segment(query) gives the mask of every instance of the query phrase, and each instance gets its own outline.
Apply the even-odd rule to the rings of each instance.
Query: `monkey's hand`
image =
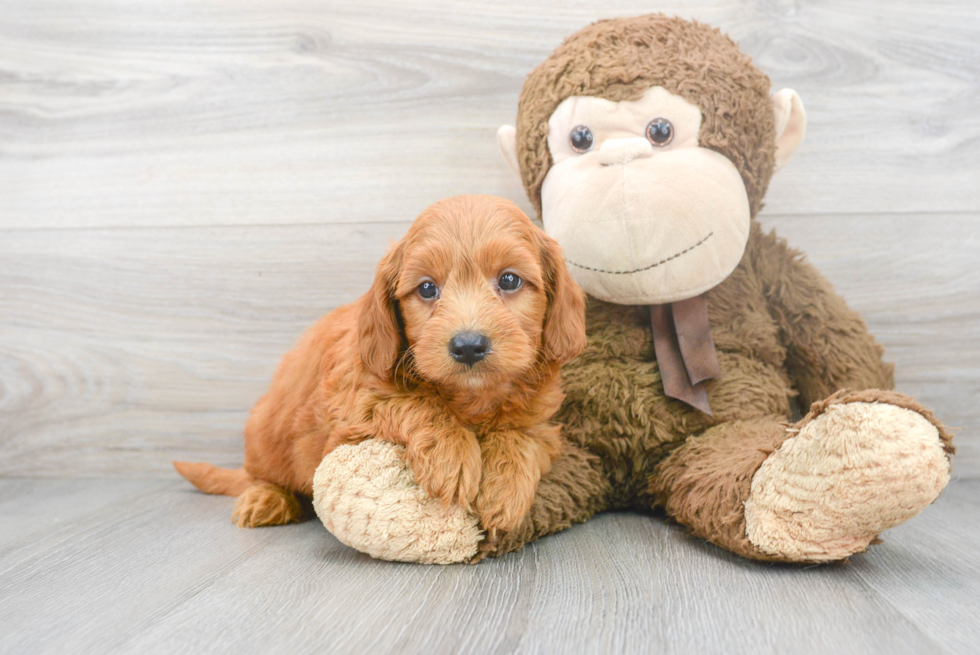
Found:
[[[341,542],[373,557],[387,560],[439,564],[471,561],[478,553],[478,545],[483,537],[476,515],[455,504],[445,505],[439,499],[431,497],[417,484],[405,458],[405,447],[372,437],[358,444],[342,444],[323,459],[313,479],[313,503],[318,516],[328,530]]]

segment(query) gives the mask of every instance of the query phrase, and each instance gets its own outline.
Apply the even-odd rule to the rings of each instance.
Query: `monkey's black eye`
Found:
[[[498,282],[499,289],[503,291],[513,291],[519,288],[522,284],[522,278],[513,273],[504,273],[500,278]]]
[[[418,290],[419,295],[424,299],[432,299],[438,296],[438,288],[434,282],[430,281],[426,281],[419,285]]]
[[[570,133],[570,142],[572,149],[579,153],[583,153],[588,151],[593,147],[594,139],[592,132],[586,125],[580,125],[573,128]]]
[[[656,118],[648,124],[646,131],[646,136],[654,146],[665,146],[672,141],[674,134],[674,130],[670,121],[664,118]]]

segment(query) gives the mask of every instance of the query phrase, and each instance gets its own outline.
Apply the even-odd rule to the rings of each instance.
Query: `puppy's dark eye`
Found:
[[[656,118],[648,124],[646,131],[646,136],[654,146],[664,147],[672,141],[674,134],[674,130],[671,122],[664,118]]]
[[[570,142],[571,146],[576,152],[581,153],[587,152],[593,147],[594,139],[593,134],[589,127],[584,125],[580,125],[573,128],[570,133]]]
[[[438,288],[434,282],[430,281],[426,281],[419,285],[418,290],[419,295],[424,299],[432,299],[438,296]]]
[[[505,273],[500,278],[498,282],[498,287],[503,291],[513,291],[519,288],[522,284],[522,278],[513,273]]]

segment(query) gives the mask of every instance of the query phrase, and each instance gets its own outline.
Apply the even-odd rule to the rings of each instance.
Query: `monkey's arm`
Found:
[[[753,264],[768,300],[770,312],[780,327],[780,337],[787,350],[786,367],[800,394],[803,408],[843,388],[858,390],[873,388],[893,389],[893,366],[882,360],[883,348],[876,342],[858,313],[849,308],[824,277],[796,251],[772,233],[766,234],[754,222],[750,245]]]

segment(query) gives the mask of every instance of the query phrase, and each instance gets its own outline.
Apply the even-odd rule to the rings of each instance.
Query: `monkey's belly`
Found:
[[[613,505],[630,505],[631,499],[644,492],[654,466],[686,438],[719,423],[770,416],[791,416],[790,400],[793,395],[792,387],[784,371],[738,352],[718,352],[722,376],[708,383],[708,394],[713,416],[709,416],[679,401],[665,397],[656,360],[635,357],[609,357],[591,348],[563,368],[563,390],[567,396],[556,418],[562,424],[565,437],[600,457],[618,495]]]

